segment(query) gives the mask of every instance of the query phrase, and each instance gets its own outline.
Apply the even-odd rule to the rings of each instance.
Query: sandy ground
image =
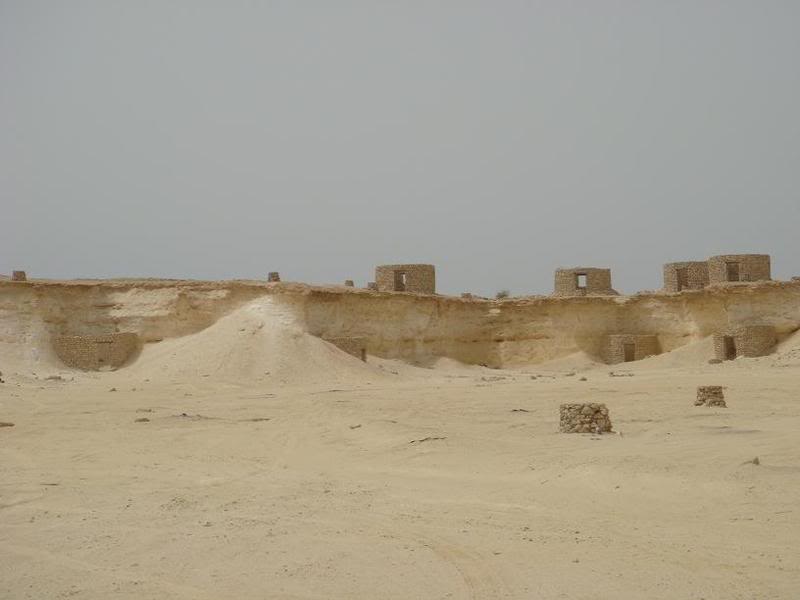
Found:
[[[586,366],[572,375],[565,363],[519,372],[460,367],[445,361],[432,371],[376,359],[347,385],[276,381],[269,375],[246,384],[218,381],[214,376],[150,381],[135,369],[45,381],[45,375],[5,374],[0,390],[0,420],[16,424],[0,429],[0,598],[109,598],[198,599],[331,598],[756,599],[800,597],[800,365],[772,359],[747,359],[721,365],[675,366],[664,356],[618,370],[633,376],[611,377],[607,366]],[[558,434],[558,403],[587,400],[608,404],[617,434],[599,436]],[[726,385],[727,410],[692,406],[697,384]]]

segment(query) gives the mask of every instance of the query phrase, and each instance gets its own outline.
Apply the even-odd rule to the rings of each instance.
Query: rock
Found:
[[[150,419],[145,417],[140,417],[142,418],[138,418],[133,422],[138,423],[143,423],[150,422]]]
[[[15,426],[15,424],[10,422],[0,422],[0,428],[11,427]]]

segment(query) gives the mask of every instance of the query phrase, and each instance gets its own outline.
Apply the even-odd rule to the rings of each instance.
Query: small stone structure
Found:
[[[555,272],[554,296],[614,295],[618,294],[611,286],[611,269],[587,267],[577,267],[575,268],[559,268]]]
[[[281,281],[279,272],[269,272],[267,280],[269,282],[279,282]]]
[[[60,336],[55,338],[53,343],[56,354],[65,365],[82,370],[99,370],[105,368],[117,368],[125,365],[140,348],[140,343],[138,335],[134,333],[116,333],[107,335],[89,336]]]
[[[715,256],[708,259],[709,280],[710,284],[729,282],[767,281],[771,279],[770,255],[754,254],[745,254],[743,255],[725,255]]]
[[[737,327],[733,327],[714,334],[713,338],[715,358],[721,360],[732,360],[739,357],[757,357],[769,355],[773,350],[777,340],[774,327],[767,325],[748,325]]]
[[[679,292],[683,290],[695,290],[702,289],[708,285],[709,281],[709,269],[707,261],[690,261],[686,262],[667,263],[663,266],[664,288],[665,292]]]
[[[349,287],[354,287],[354,281],[349,279],[344,281],[344,286]]]
[[[338,337],[336,338],[323,338],[328,342],[334,345],[341,350],[356,357],[363,361],[367,361],[366,346],[366,339],[362,337]]]
[[[697,394],[695,402],[695,406],[702,406],[700,405],[726,407],[723,390],[723,386],[699,386],[697,389]]]
[[[403,264],[401,265],[384,265],[376,267],[375,276],[378,291],[408,292],[419,294],[435,294],[435,266],[427,264]]]
[[[603,358],[607,364],[613,364],[636,361],[660,353],[660,347],[657,335],[613,334],[608,336],[603,351]]]
[[[367,289],[371,290],[376,291],[378,290],[377,283],[375,282],[368,282],[366,288]]]
[[[13,270],[12,273],[11,280],[14,281],[22,282],[27,281],[26,271],[17,270]]]
[[[595,403],[568,403],[560,405],[560,431],[563,433],[597,433],[610,432],[612,428],[609,412],[605,404]]]
[[[463,292],[462,294],[461,292],[461,298],[466,299],[471,299],[474,297],[472,293],[467,292]]]

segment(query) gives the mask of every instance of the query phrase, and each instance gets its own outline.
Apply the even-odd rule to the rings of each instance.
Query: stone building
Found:
[[[267,281],[270,282],[279,282],[281,281],[279,272],[269,272],[268,275]]]
[[[366,338],[360,337],[339,337],[335,338],[324,338],[325,340],[334,345],[341,350],[363,361],[367,361],[366,344]]]
[[[614,295],[618,294],[611,288],[611,270],[603,268],[582,267],[574,268],[560,268],[556,270],[555,275],[554,296]]]
[[[12,273],[11,280],[14,281],[27,281],[26,271],[17,270],[13,270]]]
[[[729,282],[767,281],[771,279],[770,255],[754,254],[745,254],[743,255],[725,255],[715,256],[708,259],[708,266],[709,280],[710,284]]]
[[[126,364],[136,353],[140,347],[139,337],[134,333],[115,333],[106,335],[92,336],[60,336],[55,338],[53,344],[56,354],[63,363],[71,367],[84,370],[99,370],[105,368],[117,368]]]
[[[608,336],[602,352],[604,361],[608,364],[613,364],[636,361],[660,353],[660,347],[657,335],[614,334]]]
[[[772,352],[777,341],[774,327],[767,325],[746,325],[748,326],[733,327],[721,332],[715,333],[713,337],[715,359],[721,360],[732,360],[739,357],[753,357],[766,356]]]
[[[375,282],[379,291],[407,292],[421,294],[435,294],[435,266],[427,264],[402,264],[400,265],[384,265],[376,267],[375,274]]]
[[[665,292],[679,292],[683,290],[695,290],[702,289],[708,285],[709,281],[709,267],[707,261],[691,261],[687,262],[666,263],[663,268],[664,288]]]

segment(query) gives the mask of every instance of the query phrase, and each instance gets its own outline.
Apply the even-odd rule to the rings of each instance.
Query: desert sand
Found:
[[[662,355],[623,365],[608,366],[579,351],[535,364],[493,369],[448,358],[419,363],[370,355],[366,364],[310,334],[280,307],[263,298],[211,318],[194,332],[147,344],[134,363],[117,371],[88,373],[68,369],[36,349],[36,327],[26,325],[24,335],[4,321],[7,334],[0,359],[0,421],[14,425],[0,428],[0,598],[340,599],[792,599],[800,596],[800,333],[786,336],[772,356],[708,365],[711,340],[702,335]],[[610,410],[614,434],[558,434],[560,402],[604,402]],[[693,406],[698,385],[724,385],[728,408]]]

